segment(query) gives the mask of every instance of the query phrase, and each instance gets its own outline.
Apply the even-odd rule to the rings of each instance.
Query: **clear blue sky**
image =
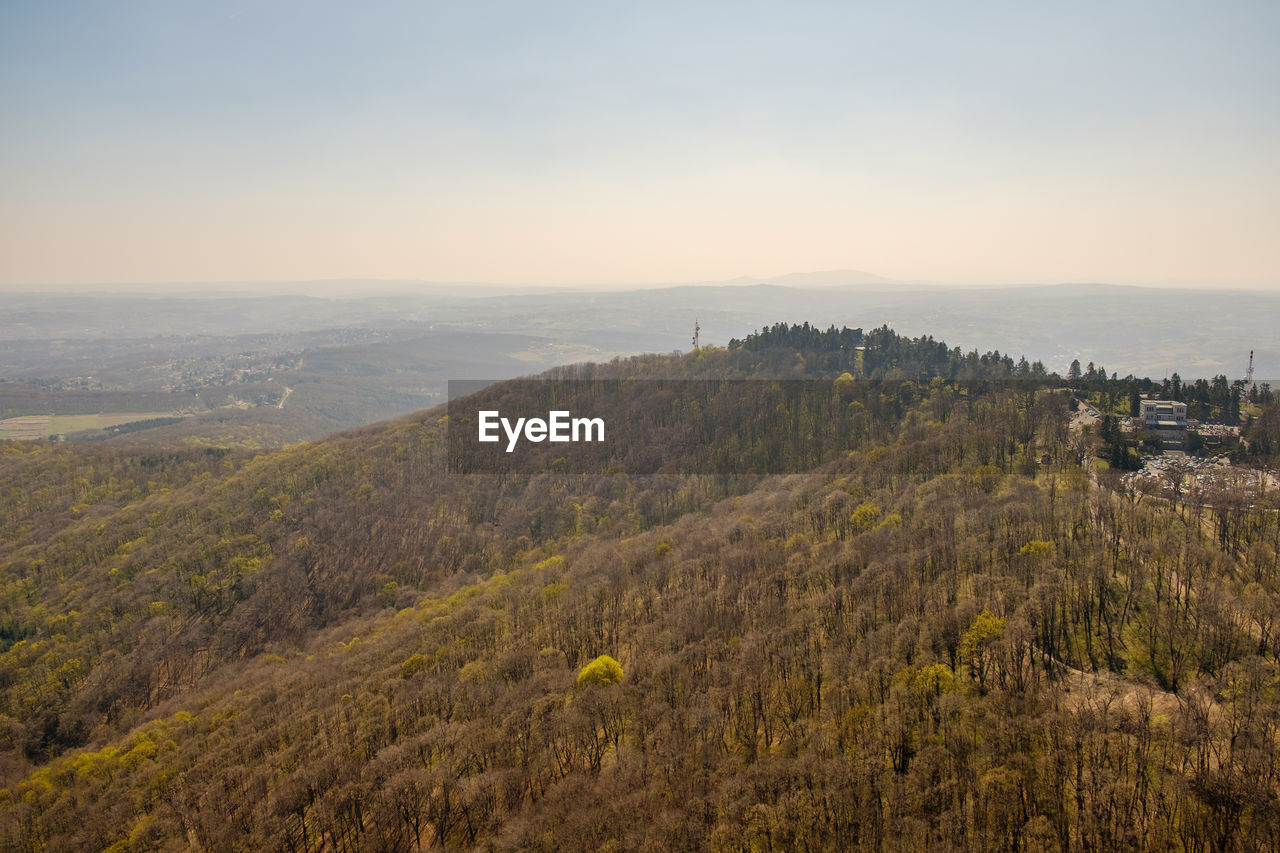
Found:
[[[0,5],[0,283],[196,281],[365,277],[578,284],[689,281],[855,266],[891,278],[980,283],[1095,281],[1280,287],[1280,2],[955,3],[437,2],[45,2]]]

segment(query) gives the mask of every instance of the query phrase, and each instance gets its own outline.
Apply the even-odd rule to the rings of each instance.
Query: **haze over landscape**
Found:
[[[893,280],[979,285],[1074,282],[1275,289],[1280,265],[1279,58],[1274,48],[1280,10],[1270,2],[1023,4],[744,4],[726,12],[715,2],[407,4],[280,3],[181,4],[131,2],[6,4],[0,12],[0,184],[0,283],[24,286],[367,278],[597,286],[712,281],[854,266]]]
[[[547,851],[968,851],[1280,853],[1280,394],[1280,4],[1258,0],[1117,3],[541,2],[51,0],[0,5],[0,851],[44,853]]]

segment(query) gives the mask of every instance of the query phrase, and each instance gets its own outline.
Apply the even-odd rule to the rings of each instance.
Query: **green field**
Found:
[[[134,413],[108,413],[69,415],[41,415],[16,417],[0,420],[0,438],[27,440],[33,440],[55,435],[63,435],[87,430],[102,429],[141,420],[176,416],[174,412],[152,412]]]

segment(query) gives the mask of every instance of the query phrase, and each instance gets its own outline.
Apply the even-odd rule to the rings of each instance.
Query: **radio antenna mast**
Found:
[[[695,319],[695,327],[692,342],[693,350],[696,351],[700,349],[700,326],[696,317]]]
[[[1253,382],[1254,370],[1253,362],[1254,358],[1254,350],[1250,351],[1248,366],[1245,378],[1245,382],[1247,386],[1251,387]]]

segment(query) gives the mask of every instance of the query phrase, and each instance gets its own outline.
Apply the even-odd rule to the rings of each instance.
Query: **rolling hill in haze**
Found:
[[[402,415],[443,402],[448,379],[523,377],[559,365],[655,352],[688,351],[696,322],[704,344],[724,344],[767,324],[814,320],[870,329],[886,325],[906,335],[933,334],[966,351],[985,348],[1037,360],[1064,374],[1074,359],[1120,376],[1242,376],[1252,350],[1258,379],[1280,376],[1280,355],[1273,330],[1280,315],[1280,297],[1271,294],[1080,285],[1012,288],[928,287],[890,282],[858,271],[834,271],[707,285],[591,292],[549,289],[476,287],[364,281],[297,283],[299,289],[345,286],[346,296],[327,298],[290,294],[178,296],[150,294],[0,294],[0,434],[65,435],[74,440],[136,441],[144,430],[156,441],[183,441],[200,446],[272,447]],[[79,421],[23,421],[10,433],[4,419],[101,414],[129,428],[90,428]],[[362,288],[376,293],[394,284],[397,291],[359,297]]]
[[[696,470],[706,447],[670,442],[665,473],[632,475],[617,463],[564,471],[547,444],[500,474],[448,473],[450,410],[440,407],[279,450],[0,442],[0,845],[11,850],[819,849],[1254,850],[1280,846],[1280,538],[1275,495],[1200,491],[1194,499],[1137,492],[1097,460],[1099,437],[1070,428],[1070,397],[1042,366],[893,334],[779,325],[719,348],[553,371],[552,381],[606,381],[636,390],[606,416],[622,443],[639,443],[694,410],[752,412],[739,455],[788,453],[801,438],[813,455],[786,457],[785,474]],[[1267,447],[1278,418],[1272,401],[1248,428],[1255,448]],[[484,388],[484,404],[509,409],[526,392],[515,382]],[[1125,386],[1093,378],[1075,394],[1116,404]],[[801,388],[785,405],[778,388]]]

